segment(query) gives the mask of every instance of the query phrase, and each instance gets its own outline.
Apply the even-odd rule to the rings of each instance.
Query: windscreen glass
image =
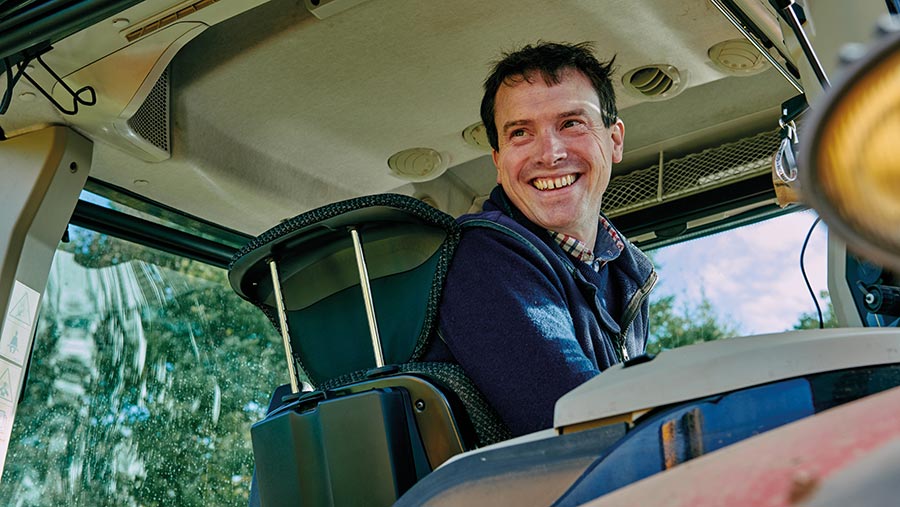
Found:
[[[827,288],[827,228],[821,221],[809,233],[817,217],[811,210],[791,213],[696,239],[660,248],[649,252],[660,275],[660,282],[651,296],[650,337],[647,352],[655,353],[665,349],[726,338],[820,327],[819,310],[822,314],[822,326],[838,327]],[[807,233],[809,239],[803,258],[803,271],[800,259]],[[803,273],[805,269],[808,288]]]
[[[59,244],[44,297],[24,398],[17,411],[0,489],[0,505],[33,506],[87,505],[94,506],[247,506],[253,467],[250,427],[264,415],[273,388],[288,381],[282,344],[272,325],[256,307],[238,298],[227,283],[225,270],[71,226],[68,243]]]

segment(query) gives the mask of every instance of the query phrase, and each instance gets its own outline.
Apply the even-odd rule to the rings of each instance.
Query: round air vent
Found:
[[[712,63],[722,71],[732,75],[749,75],[761,72],[767,68],[767,62],[761,53],[746,39],[733,39],[717,43],[708,50],[708,55]]]
[[[482,122],[478,122],[465,128],[462,134],[462,136],[466,143],[481,150],[491,152],[492,148],[488,139],[485,127]]]
[[[421,182],[430,180],[436,178],[442,174],[446,168],[443,158],[440,153],[435,150],[428,148],[411,148],[394,154],[388,160],[388,165],[393,175],[402,179],[413,182]]]
[[[626,91],[637,97],[650,100],[663,100],[676,96],[683,88],[684,80],[678,69],[671,65],[660,64],[640,67],[627,72],[622,79]]]

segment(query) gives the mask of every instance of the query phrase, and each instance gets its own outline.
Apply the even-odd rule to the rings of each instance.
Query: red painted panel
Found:
[[[744,441],[676,467],[668,471],[643,480],[586,504],[592,507],[652,506],[657,507],[754,506],[775,507],[795,505],[809,499],[829,476],[900,436],[900,388],[896,388],[827,411]]]

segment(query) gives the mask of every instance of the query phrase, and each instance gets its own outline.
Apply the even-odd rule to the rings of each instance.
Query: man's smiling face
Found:
[[[560,75],[559,83],[548,85],[540,74],[530,75],[528,81],[520,76],[501,85],[497,92],[494,119],[497,127],[499,150],[493,151],[493,159],[498,171],[497,180],[513,203],[528,219],[544,228],[573,236],[593,247],[596,236],[602,197],[610,180],[611,164],[622,160],[624,125],[618,118],[610,128],[604,126],[598,96],[587,77],[577,70],[565,70]]]

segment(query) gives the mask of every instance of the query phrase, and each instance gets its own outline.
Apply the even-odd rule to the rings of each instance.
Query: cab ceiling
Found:
[[[707,0],[586,0],[580,1],[512,0],[439,2],[415,0],[370,0],[323,20],[311,15],[301,0],[273,0],[206,29],[178,53],[170,65],[172,92],[172,159],[157,163],[143,162],[102,141],[97,141],[91,175],[182,211],[246,233],[257,234],[283,219],[329,202],[365,194],[393,191],[429,198],[441,208],[458,215],[491,188],[496,175],[487,152],[466,144],[461,134],[465,127],[477,122],[482,80],[499,52],[537,41],[593,41],[600,55],[617,57],[617,90],[621,115],[626,125],[626,161],[616,169],[620,172],[651,164],[660,149],[686,153],[775,126],[779,104],[794,92],[773,69],[748,77],[727,76],[708,61],[707,48],[718,42],[741,36]],[[647,64],[670,64],[684,74],[688,89],[668,101],[646,101],[624,91],[618,78],[630,69]],[[412,184],[391,174],[386,160],[398,151],[419,146],[438,150],[450,168],[434,181]],[[66,122],[38,99],[29,108],[13,107],[0,123],[8,133],[34,124]]]

